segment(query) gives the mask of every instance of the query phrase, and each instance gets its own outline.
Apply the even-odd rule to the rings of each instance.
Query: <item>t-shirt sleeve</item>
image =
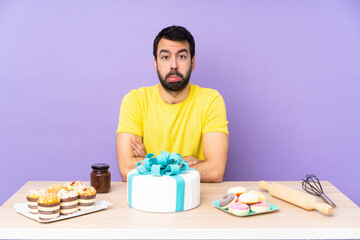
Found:
[[[124,97],[121,104],[119,118],[119,122],[117,130],[117,134],[121,132],[124,132],[134,134],[139,136],[142,137],[142,110],[141,102],[138,95],[136,94],[134,90],[124,96]]]
[[[229,135],[228,127],[228,123],[226,113],[226,109],[224,100],[220,94],[218,93],[210,104],[207,111],[203,130],[203,134],[210,132],[221,132],[225,133]]]

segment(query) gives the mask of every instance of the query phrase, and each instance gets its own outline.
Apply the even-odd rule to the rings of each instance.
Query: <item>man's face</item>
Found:
[[[186,41],[173,41],[163,38],[158,42],[157,59],[158,60],[154,60],[154,65],[158,75],[160,81],[162,86],[166,89],[174,92],[183,90],[187,85],[190,79],[191,73],[194,69],[195,63],[195,58],[191,59],[190,48],[190,44]]]

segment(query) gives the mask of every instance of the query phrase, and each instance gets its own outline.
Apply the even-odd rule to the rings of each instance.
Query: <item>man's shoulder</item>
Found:
[[[222,95],[216,90],[217,89],[207,88],[201,87],[197,85],[192,85],[194,89],[194,95],[197,97],[214,98],[220,96]]]
[[[156,90],[158,86],[159,85],[155,85],[151,86],[141,87],[136,89],[132,89],[128,94],[145,94],[149,92],[153,92],[156,91]]]
[[[133,89],[126,94],[125,97],[130,98],[138,98],[142,99],[152,95],[155,94],[157,89],[158,85],[152,85],[154,86],[142,87],[135,89]]]

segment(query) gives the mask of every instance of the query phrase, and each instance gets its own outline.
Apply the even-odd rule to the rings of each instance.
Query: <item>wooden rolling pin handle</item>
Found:
[[[317,202],[315,201],[312,205],[314,208],[315,209],[326,215],[331,215],[333,212],[333,208],[328,204]]]
[[[269,191],[270,184],[268,182],[261,180],[258,184],[259,188],[266,191]]]

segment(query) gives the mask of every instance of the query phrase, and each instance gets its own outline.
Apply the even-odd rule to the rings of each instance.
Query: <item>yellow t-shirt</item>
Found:
[[[226,115],[226,110],[224,101],[221,95],[215,90],[207,88],[202,88],[196,85],[190,85],[190,91],[188,96],[183,102],[176,104],[166,104],[161,98],[158,90],[159,84],[149,87],[143,87],[129,92],[123,99],[120,110],[119,122],[117,132],[125,132],[137,135],[143,138],[143,143],[147,152],[158,155],[163,151],[175,152],[185,156],[193,156],[204,161],[203,144],[203,134],[210,132],[222,132],[228,134],[228,123]]]

